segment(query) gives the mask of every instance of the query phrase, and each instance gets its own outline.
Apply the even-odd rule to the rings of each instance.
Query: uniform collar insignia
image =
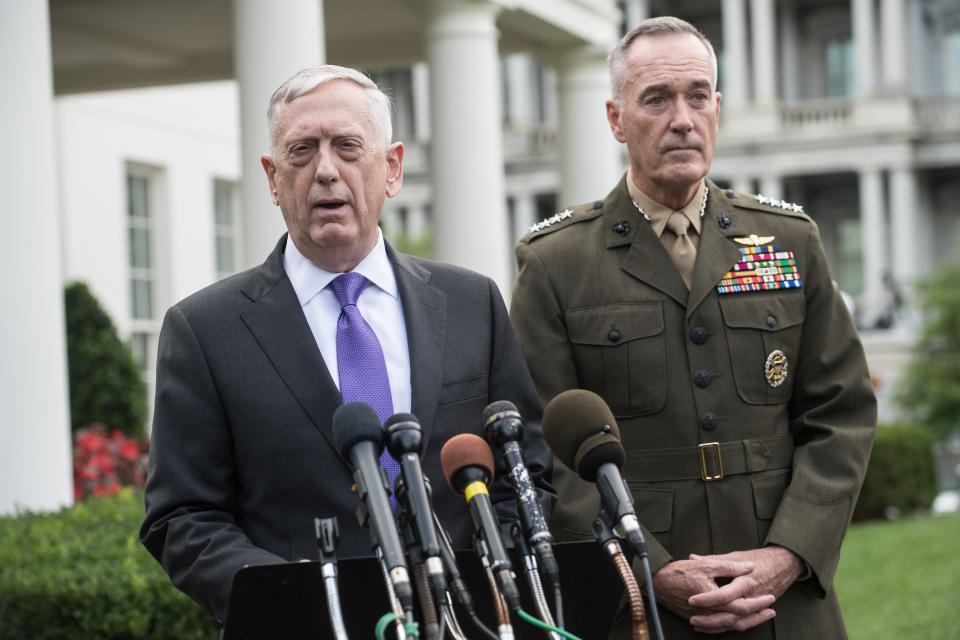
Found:
[[[756,234],[751,234],[746,237],[740,237],[734,238],[734,241],[740,244],[750,246],[760,246],[770,244],[775,238],[775,236],[759,236]]]

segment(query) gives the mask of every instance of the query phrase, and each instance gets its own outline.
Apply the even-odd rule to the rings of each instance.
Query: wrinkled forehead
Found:
[[[371,108],[371,100],[366,91],[356,83],[345,79],[335,79],[320,85],[310,91],[291,100],[280,103],[277,108],[277,138],[282,139],[303,130],[321,127],[326,134],[335,132],[361,134],[376,137],[376,127]]]
[[[715,84],[713,59],[706,45],[692,33],[669,33],[638,37],[630,46],[626,53],[628,76],[628,85],[638,84],[700,84],[704,82],[711,85]]]

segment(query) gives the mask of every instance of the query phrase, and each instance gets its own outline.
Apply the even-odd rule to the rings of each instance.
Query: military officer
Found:
[[[566,388],[587,388],[601,395],[616,414],[627,456],[624,468],[649,545],[652,570],[666,638],[684,638],[729,631],[734,638],[840,638],[846,636],[832,584],[841,545],[865,471],[876,423],[876,406],[861,345],[826,263],[816,226],[799,205],[720,189],[707,178],[718,129],[721,96],[716,91],[716,58],[710,43],[694,26],[673,17],[647,19],[626,35],[610,57],[612,96],[606,108],[613,136],[627,147],[630,169],[604,200],[566,210],[534,226],[517,247],[519,273],[513,294],[511,316],[544,403]],[[557,464],[554,484],[560,496],[551,523],[559,539],[587,537],[599,507],[596,490]]]

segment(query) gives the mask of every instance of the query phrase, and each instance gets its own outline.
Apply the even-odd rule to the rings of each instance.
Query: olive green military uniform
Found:
[[[711,184],[689,291],[662,244],[630,200],[624,179],[603,201],[567,210],[540,224],[517,247],[519,270],[510,313],[543,402],[569,388],[586,388],[603,396],[617,418],[627,456],[624,468],[649,545],[652,570],[693,553],[716,554],[776,544],[794,551],[811,569],[809,578],[792,586],[775,605],[775,621],[730,638],[845,638],[832,584],[840,548],[866,468],[876,422],[876,404],[859,338],[828,270],[816,225],[797,206],[722,190]],[[553,483],[560,496],[551,523],[560,540],[589,538],[591,521],[599,511],[597,492],[558,462]],[[666,638],[700,637],[687,622],[661,608]],[[744,286],[738,270],[755,268],[754,275],[772,274],[772,285]],[[775,260],[760,269],[750,259]]]

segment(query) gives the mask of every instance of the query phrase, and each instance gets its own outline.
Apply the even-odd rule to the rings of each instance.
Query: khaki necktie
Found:
[[[691,223],[687,216],[683,212],[677,211],[671,214],[666,223],[666,228],[674,237],[671,242],[666,243],[668,252],[688,288],[690,287],[696,255],[696,248],[688,234]]]

